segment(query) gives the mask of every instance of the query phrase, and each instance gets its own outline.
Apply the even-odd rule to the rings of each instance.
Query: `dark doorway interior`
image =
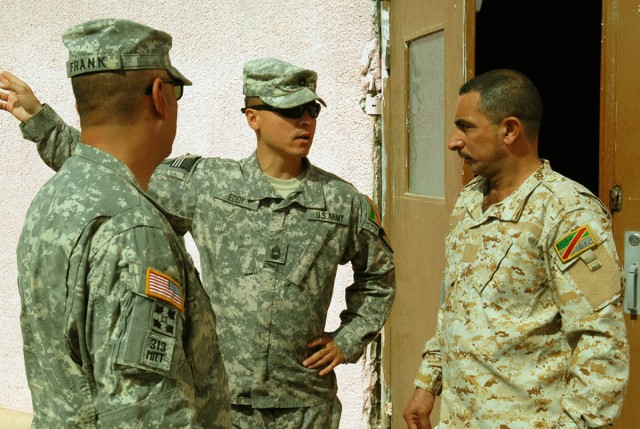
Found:
[[[544,102],[544,112],[540,137],[540,157],[550,160],[553,169],[589,188],[594,194],[598,195],[599,161],[600,68],[602,1],[566,0],[484,0],[476,21],[476,75],[497,68],[509,68],[517,70],[528,76],[540,91]]]

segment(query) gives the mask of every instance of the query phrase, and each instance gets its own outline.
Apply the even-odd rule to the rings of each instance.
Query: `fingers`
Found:
[[[311,358],[307,359],[303,364],[307,367],[313,369],[324,367],[319,373],[320,377],[326,375],[333,371],[333,369],[345,361],[342,357],[342,354],[335,351],[325,352],[323,355],[324,350],[314,354]]]
[[[323,347],[303,362],[303,365],[308,368],[314,369],[324,367],[319,373],[320,377],[332,372],[334,368],[341,364],[345,361],[343,353],[337,345],[328,335],[324,335],[309,342],[307,345],[310,348],[321,346]]]
[[[17,78],[10,73],[6,71],[4,71],[0,73],[0,88],[1,88],[6,91],[15,91],[12,84]]]
[[[11,109],[9,97],[9,93],[4,91],[0,91],[0,110],[10,111]],[[4,85],[2,81],[0,81],[0,89],[4,89]]]
[[[27,89],[30,91],[30,89],[27,84],[11,73],[7,71],[2,71],[0,74],[0,85],[6,90],[10,90],[16,92],[21,92]]]
[[[344,362],[344,359],[339,359],[341,358],[336,357],[323,369],[319,372],[319,376],[323,377],[324,376],[330,373],[339,365]]]
[[[326,353],[327,353],[325,349],[323,349],[315,353],[303,361],[303,366],[304,366],[308,368],[315,368],[319,365],[318,362],[325,357]]]
[[[322,366],[332,362],[335,357],[331,352],[326,349],[322,349],[314,354],[303,362],[303,366],[314,369]]]
[[[27,121],[41,110],[43,106],[35,96],[30,87],[24,82],[8,71],[4,71],[0,73],[0,110],[4,110],[9,112],[15,117],[22,122]]]
[[[314,348],[320,346],[324,346],[329,343],[333,341],[329,336],[325,335],[324,336],[316,338],[306,344],[308,348]]]

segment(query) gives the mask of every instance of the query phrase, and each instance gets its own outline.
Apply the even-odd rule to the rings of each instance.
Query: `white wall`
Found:
[[[248,156],[255,147],[255,136],[246,125],[240,112],[242,105],[242,64],[247,60],[268,56],[274,56],[315,70],[319,73],[318,92],[329,105],[321,114],[310,159],[317,165],[342,176],[365,193],[371,193],[373,169],[370,162],[372,131],[372,120],[359,109],[362,81],[361,51],[371,36],[371,3],[365,0],[231,0],[221,1],[193,0],[171,1],[159,0],[99,1],[59,0],[37,1],[2,0],[0,42],[0,69],[12,71],[29,83],[41,100],[51,104],[69,122],[78,125],[70,83],[65,74],[66,51],[59,36],[69,26],[95,18],[116,17],[131,19],[168,32],[173,36],[172,62],[195,84],[187,88],[180,104],[180,115],[173,155],[189,152],[204,155],[237,158]],[[0,236],[4,240],[0,250],[0,361],[0,407],[29,412],[31,404],[22,361],[15,249],[29,203],[39,188],[52,174],[40,161],[32,144],[22,140],[15,119],[5,112],[0,112]],[[364,428],[362,364],[339,367],[340,397],[344,406],[342,428]],[[343,289],[352,276],[348,270],[341,270],[329,328],[336,328],[339,311],[343,306]]]

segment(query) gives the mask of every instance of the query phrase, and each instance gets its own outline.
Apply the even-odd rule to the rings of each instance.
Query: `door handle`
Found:
[[[625,312],[630,313],[637,313],[637,281],[638,267],[634,262],[627,272],[626,288],[625,305]]]
[[[640,232],[625,232],[625,259],[626,287],[624,307],[624,312],[628,314],[637,314],[639,305],[638,300],[638,273],[640,269]]]

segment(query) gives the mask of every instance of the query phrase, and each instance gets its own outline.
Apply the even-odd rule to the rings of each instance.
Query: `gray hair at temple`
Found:
[[[539,92],[529,78],[517,71],[506,69],[496,69],[474,77],[462,86],[459,91],[459,96],[472,92],[477,92],[481,95],[478,104],[478,110],[490,119],[492,123],[497,124],[510,115],[516,117],[522,122],[525,133],[529,138],[537,138],[539,133],[543,110],[542,99]]]

